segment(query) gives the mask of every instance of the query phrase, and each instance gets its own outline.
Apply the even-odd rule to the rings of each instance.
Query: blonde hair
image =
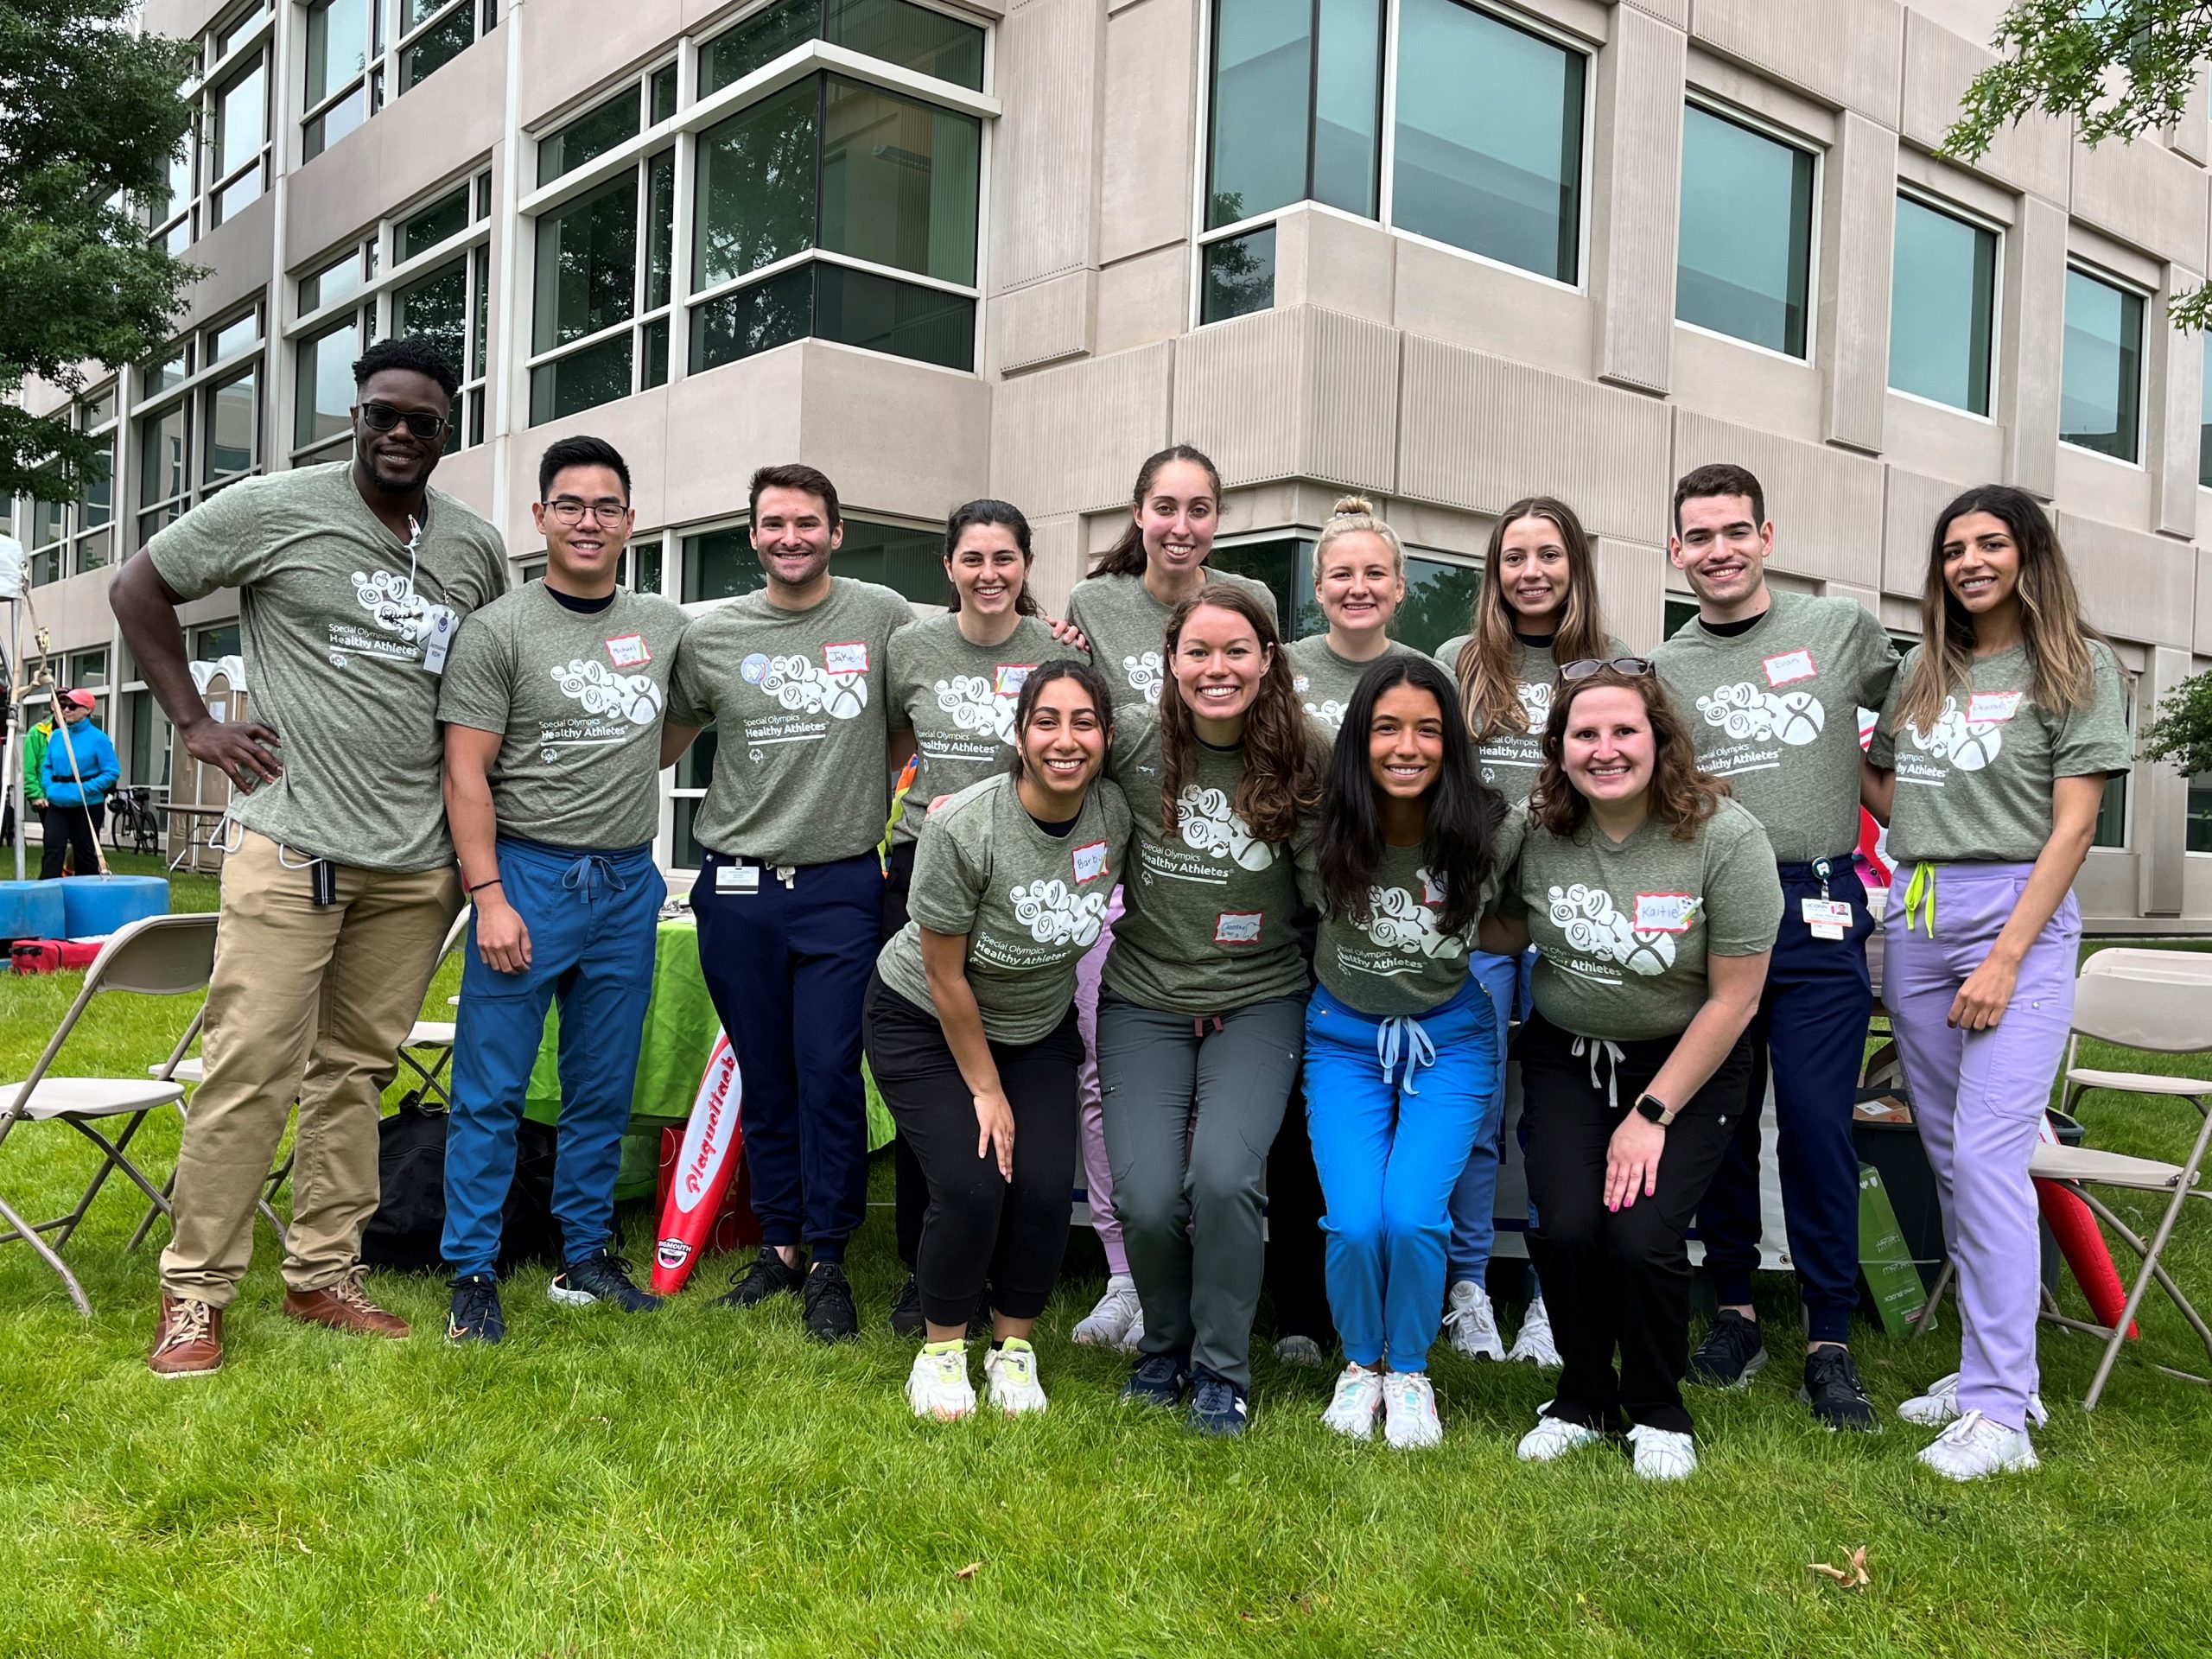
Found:
[[[1337,501],[1315,546],[1313,556],[1314,587],[1318,592],[1325,566],[1325,554],[1335,541],[1346,535],[1363,532],[1374,535],[1389,549],[1395,576],[1402,582],[1405,578],[1405,554],[1394,528],[1376,515],[1372,503],[1363,496],[1346,495]]]

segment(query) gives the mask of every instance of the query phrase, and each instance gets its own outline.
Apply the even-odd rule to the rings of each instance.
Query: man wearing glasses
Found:
[[[1658,648],[1656,666],[1690,733],[1702,770],[1729,781],[1735,798],[1765,828],[1777,861],[1786,906],[1758,1013],[1750,1029],[1755,1064],[1748,1108],[1696,1217],[1721,1309],[1690,1363],[1690,1380],[1717,1387],[1743,1387],[1767,1359],[1750,1292],[1761,1235],[1758,1168],[1761,1111],[1770,1068],[1776,1094],[1780,1173],[1790,1255],[1801,1284],[1808,1339],[1802,1398],[1826,1427],[1869,1431],[1876,1424],[1847,1346],[1848,1319],[1857,1302],[1859,1165],[1852,1132],[1856,1088],[1872,1001],[1865,942],[1873,925],[1853,855],[1859,841],[1862,763],[1857,710],[1881,709],[1897,664],[1897,653],[1873,615],[1854,599],[1772,591],[1764,572],[1774,538],[1758,480],[1739,466],[1699,467],[1676,486],[1670,558],[1697,596],[1700,613]]]
[[[629,1313],[658,1306],[610,1249],[615,1184],[654,969],[657,922],[666,888],[652,855],[658,814],[658,753],[670,677],[687,619],[679,605],[617,586],[632,524],[628,467],[611,444],[582,435],[555,442],[542,456],[534,521],[547,546],[546,575],[475,613],[461,631],[438,699],[445,731],[445,801],[461,875],[474,911],[456,1025],[442,1254],[454,1276],[448,1340],[498,1343],[505,1332],[496,1278],[503,1211],[515,1170],[517,1133],[550,1001],[559,999],[561,1112],[553,1195],[565,1263],[549,1289],[556,1304],[609,1303]]]
[[[423,340],[379,341],[356,362],[352,460],[242,480],[163,530],[116,575],[110,601],[131,654],[194,758],[222,772],[233,785],[216,967],[205,1007],[204,1077],[183,1134],[175,1179],[173,1240],[162,1256],[160,1317],[149,1365],[165,1378],[209,1374],[222,1365],[222,1317],[250,1261],[253,1208],[297,1097],[294,1215],[285,1239],[285,1316],[351,1333],[404,1338],[409,1327],[362,1294],[359,1237],[378,1200],[378,1106],[461,898],[442,803],[437,690],[461,619],[505,591],[508,570],[501,537],[457,500],[427,486],[447,440],[458,375],[445,357]],[[238,588],[242,646],[255,721],[213,719],[191,678],[176,607],[228,586]]]

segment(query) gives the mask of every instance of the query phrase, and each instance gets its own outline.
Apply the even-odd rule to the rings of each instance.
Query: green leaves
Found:
[[[2014,0],[1998,23],[1993,41],[2002,60],[1974,78],[1961,102],[1961,115],[1944,138],[1942,153],[1969,162],[1981,157],[2001,130],[2037,111],[2071,121],[2080,141],[2092,146],[2115,136],[2124,141],[2171,124],[2183,116],[2200,67],[2212,53],[2212,7],[2203,0]]]
[[[2156,718],[2143,733],[2143,755],[2147,760],[2170,760],[2183,774],[2192,776],[2212,770],[2212,671],[2183,680],[2162,701]]]

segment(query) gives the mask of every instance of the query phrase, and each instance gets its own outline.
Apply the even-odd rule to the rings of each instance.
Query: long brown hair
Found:
[[[1590,690],[1614,687],[1634,690],[1643,704],[1654,739],[1654,764],[1648,795],[1649,815],[1668,824],[1675,841],[1693,841],[1698,826],[1712,817],[1730,785],[1699,769],[1690,736],[1655,673],[1628,675],[1608,665],[1581,679],[1561,683],[1554,697],[1541,741],[1542,766],[1529,802],[1533,820],[1554,836],[1571,838],[1588,819],[1588,799],[1567,779],[1563,760],[1564,735],[1574,700]]]
[[[1246,621],[1270,659],[1246,715],[1243,735],[1244,768],[1235,793],[1233,807],[1255,839],[1275,845],[1290,840],[1300,812],[1318,809],[1325,782],[1275,627],[1255,598],[1228,584],[1210,583],[1177,606],[1164,635],[1168,677],[1160,704],[1162,760],[1161,835],[1172,842],[1179,833],[1178,808],[1184,781],[1195,772],[1198,741],[1194,721],[1173,674],[1173,665],[1187,620],[1201,607],[1227,611]]]
[[[1221,493],[1220,472],[1208,456],[1191,445],[1177,443],[1153,454],[1142,464],[1131,495],[1132,517],[1117,539],[1091,568],[1090,575],[1145,575],[1147,562],[1142,530],[1133,516],[1150,491],[1160,470],[1176,461],[1192,462],[1203,468],[1209,477],[1217,507]]]
[[[1567,556],[1569,587],[1551,652],[1556,664],[1607,656],[1593,558],[1587,533],[1573,508],[1555,497],[1538,496],[1520,499],[1505,509],[1492,528],[1470,624],[1470,638],[1453,664],[1464,715],[1478,745],[1504,734],[1528,731],[1529,719],[1519,696],[1514,666],[1519,647],[1514,633],[1515,615],[1503,595],[1500,569],[1505,532],[1517,520],[1532,517],[1548,521],[1559,531]]]
[[[2094,696],[2095,660],[2091,642],[2109,643],[2084,620],[2063,550],[2046,513],[2032,498],[2015,487],[1993,484],[1969,488],[1944,508],[1935,520],[1921,606],[1922,645],[1903,689],[1892,729],[1901,731],[1908,723],[1926,733],[1936,726],[1947,699],[1971,683],[1976,632],[1973,616],[1952,594],[1943,577],[1944,550],[1949,529],[1959,518],[1979,512],[1995,516],[2006,525],[2019,552],[2018,596],[2021,631],[2031,671],[2030,700],[2050,714],[2062,715],[2088,704]]]

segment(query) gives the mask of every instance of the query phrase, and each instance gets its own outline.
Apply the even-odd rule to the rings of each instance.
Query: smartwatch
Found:
[[[1634,1109],[1646,1119],[1663,1128],[1669,1127],[1677,1116],[1677,1109],[1668,1105],[1652,1094],[1647,1092],[1639,1096],[1634,1104]]]

